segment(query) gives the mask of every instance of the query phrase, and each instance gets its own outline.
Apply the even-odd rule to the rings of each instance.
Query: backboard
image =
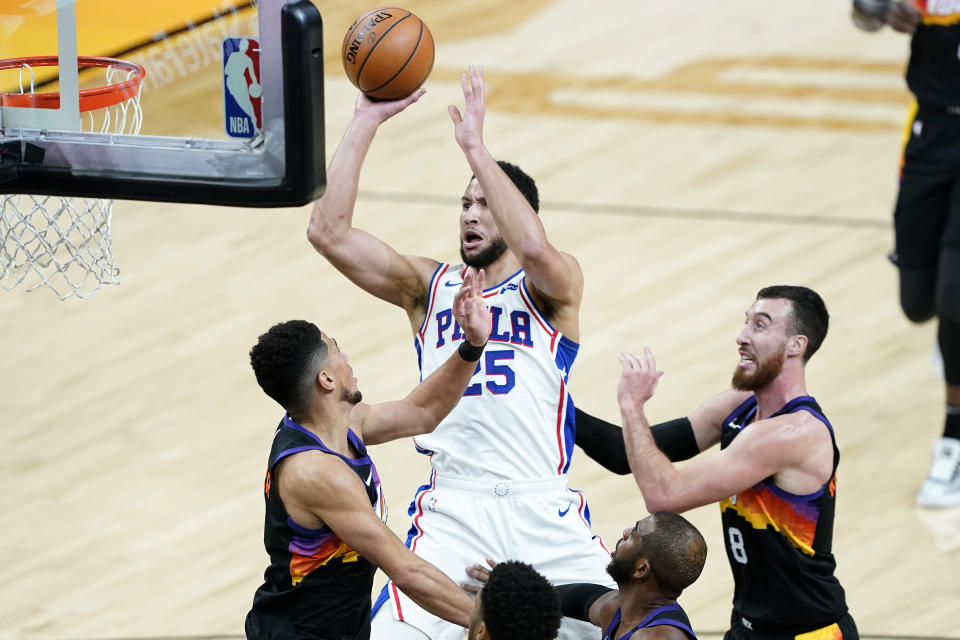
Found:
[[[301,205],[321,195],[325,181],[322,24],[319,12],[309,0],[172,0],[119,3],[115,0],[8,0],[0,11],[0,192],[264,207]],[[129,118],[138,127],[121,129],[92,122],[96,112],[103,119]],[[117,112],[115,102],[138,91],[138,106],[133,111]],[[115,76],[105,81],[104,68]]]

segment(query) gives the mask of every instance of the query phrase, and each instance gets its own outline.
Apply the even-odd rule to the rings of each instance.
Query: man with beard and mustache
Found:
[[[278,324],[262,335],[249,355],[260,388],[287,410],[273,437],[264,487],[265,509],[264,543],[271,560],[262,586],[257,589],[244,629],[249,640],[293,640],[299,638],[369,639],[372,579],[378,565],[413,601],[463,628],[470,623],[474,600],[435,567],[411,553],[387,527],[379,477],[366,446],[431,431],[458,402],[482,354],[492,326],[491,315],[483,302],[483,273],[467,269],[451,309],[466,337],[455,352],[403,400],[372,405],[363,403],[352,369],[336,341],[309,322],[296,320]]]
[[[568,488],[566,478],[574,441],[573,408],[567,389],[568,375],[579,348],[579,313],[583,292],[583,275],[577,260],[550,244],[538,215],[539,199],[534,181],[514,165],[496,161],[483,142],[484,84],[481,69],[472,67],[461,78],[465,109],[449,106],[455,137],[473,174],[462,195],[459,222],[459,248],[463,264],[448,264],[423,256],[405,255],[352,224],[362,162],[380,125],[420,98],[423,89],[397,102],[372,102],[362,95],[357,96],[353,117],[328,168],[326,191],[313,210],[307,235],[316,249],[336,268],[364,290],[405,310],[413,333],[421,375],[426,376],[454,350],[464,334],[450,313],[450,303],[466,266],[483,267],[491,284],[483,295],[494,317],[490,343],[461,402],[433,433],[413,439],[418,451],[430,456],[431,473],[410,504],[412,523],[407,542],[410,549],[458,580],[465,566],[485,556],[522,558],[552,582],[609,582],[602,569],[609,556],[600,539],[592,534],[584,495]],[[461,630],[422,610],[388,581],[376,603],[372,631],[373,638],[461,639]],[[579,621],[567,621],[560,631],[560,639],[591,638],[596,629]],[[425,222],[425,231],[433,233],[433,222]]]
[[[649,427],[643,407],[653,394],[661,374],[649,348],[642,355],[621,354],[622,374],[617,392],[624,426],[618,452],[616,428],[585,414],[579,432],[588,424],[597,431],[591,446],[598,462],[611,461],[610,467],[622,468],[611,451],[626,456],[649,511],[668,510],[678,512],[715,502],[720,505],[725,545],[735,584],[731,627],[725,638],[777,640],[815,632],[820,637],[849,640],[859,637],[853,620],[847,611],[844,591],[834,575],[835,561],[831,551],[839,454],[832,427],[813,397],[806,394],[805,364],[825,339],[829,317],[820,295],[804,286],[775,286],[762,289],[746,314],[746,323],[737,338],[740,358],[732,379],[733,388],[706,401],[687,417]],[[701,456],[679,469],[671,463],[696,456],[719,442],[722,448],[715,454]]]
[[[687,640],[696,638],[687,615],[677,602],[679,595],[698,578],[704,567],[707,551],[706,544],[700,532],[683,517],[671,512],[661,511],[647,517],[623,531],[606,569],[617,586],[615,590],[602,585],[585,583],[557,585],[562,615],[588,622],[604,630],[603,640],[638,640],[645,638],[664,640]],[[485,585],[481,594],[488,591],[502,565],[488,559],[492,571],[477,563],[467,568],[467,574]],[[523,616],[512,624],[522,630]],[[464,586],[475,592],[477,587]],[[509,637],[528,637],[521,634]]]

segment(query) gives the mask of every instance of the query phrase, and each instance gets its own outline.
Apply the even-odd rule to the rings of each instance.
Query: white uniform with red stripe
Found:
[[[590,532],[588,507],[582,494],[566,487],[566,475],[574,443],[574,410],[565,384],[580,345],[553,328],[532,300],[521,270],[483,293],[493,315],[493,329],[474,376],[459,404],[432,433],[415,437],[417,449],[431,457],[431,481],[419,489],[409,510],[413,520],[406,545],[459,583],[466,579],[464,567],[488,556],[497,560],[517,559],[531,564],[554,583],[587,582],[615,586],[604,571],[610,556],[599,537]],[[431,278],[426,318],[415,338],[422,380],[427,377],[457,349],[463,338],[450,307],[462,281],[463,265],[442,264]],[[376,606],[388,599],[395,618],[416,626],[433,639],[462,637],[462,629],[426,613],[388,582]],[[565,618],[560,639],[596,637],[595,626]],[[385,604],[377,618],[387,613]],[[373,638],[378,640],[376,621]]]

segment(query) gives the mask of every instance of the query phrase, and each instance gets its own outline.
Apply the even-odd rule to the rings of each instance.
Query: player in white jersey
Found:
[[[474,175],[463,194],[459,228],[461,258],[466,265],[484,268],[491,286],[484,293],[496,323],[488,348],[461,402],[432,435],[415,439],[418,450],[430,456],[431,478],[414,496],[408,547],[456,580],[465,579],[465,567],[485,557],[526,561],[554,583],[589,582],[613,585],[603,570],[610,555],[590,529],[585,497],[565,484],[574,438],[572,405],[565,385],[578,348],[583,276],[577,261],[551,245],[536,212],[539,202],[534,181],[515,166],[495,160],[483,143],[484,89],[481,69],[471,67],[462,79],[466,111],[448,107],[457,140]],[[328,168],[326,192],[313,208],[308,236],[314,247],[353,282],[370,293],[405,310],[414,334],[421,374],[426,377],[463,338],[449,311],[464,266],[400,253],[368,233],[351,226],[361,166],[379,125],[417,100],[423,89],[402,100],[376,103],[359,94],[351,122]],[[372,638],[460,639],[463,631],[419,609],[388,582],[373,620]],[[581,621],[565,620],[559,638],[593,638],[596,629]]]

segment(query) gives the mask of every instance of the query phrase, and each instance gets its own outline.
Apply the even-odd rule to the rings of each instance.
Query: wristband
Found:
[[[471,344],[465,339],[458,347],[458,354],[464,361],[471,362],[475,362],[479,360],[484,350],[486,344],[479,346],[475,346]]]

